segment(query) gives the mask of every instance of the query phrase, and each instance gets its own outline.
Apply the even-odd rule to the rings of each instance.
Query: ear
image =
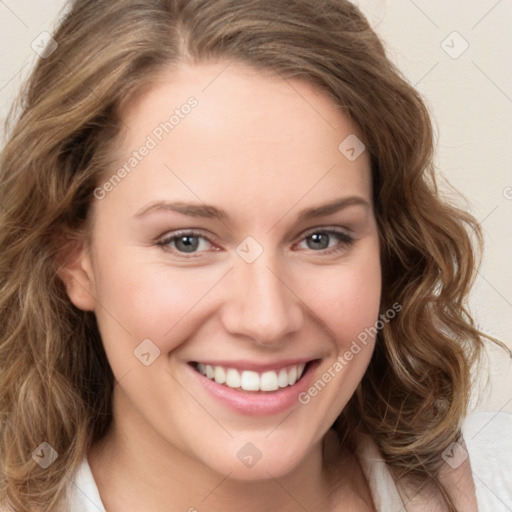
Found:
[[[79,247],[75,247],[72,251],[67,253],[66,262],[61,267],[59,271],[59,275],[66,288],[67,294],[72,303],[78,308],[85,311],[94,311],[96,306],[95,293],[95,286],[92,262],[89,249],[85,242],[81,242]]]

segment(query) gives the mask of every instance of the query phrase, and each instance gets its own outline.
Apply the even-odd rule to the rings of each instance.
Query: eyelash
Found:
[[[351,246],[356,241],[353,237],[344,232],[330,228],[316,228],[305,233],[300,240],[301,243],[313,235],[318,234],[325,234],[336,237],[340,240],[338,244],[333,247],[316,251],[310,250],[315,253],[319,253],[323,255],[329,255],[337,253]],[[202,233],[193,229],[176,232],[157,242],[156,245],[167,251],[171,251],[181,257],[189,259],[197,256],[197,252],[186,253],[178,251],[175,249],[170,249],[170,244],[185,236],[197,237],[207,241],[212,245],[214,245],[209,238]]]

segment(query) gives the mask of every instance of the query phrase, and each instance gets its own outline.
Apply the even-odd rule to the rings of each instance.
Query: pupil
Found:
[[[181,236],[176,242],[177,248],[182,252],[192,252],[196,250],[198,246],[199,242],[198,237],[192,236]]]
[[[324,249],[328,247],[329,243],[329,236],[325,233],[317,233],[319,234],[314,234],[309,237],[309,242],[312,242],[312,244],[308,243],[309,247],[309,248],[316,249]]]

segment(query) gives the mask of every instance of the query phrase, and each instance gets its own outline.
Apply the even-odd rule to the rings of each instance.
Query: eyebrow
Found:
[[[363,206],[367,208],[370,207],[370,203],[361,197],[357,196],[349,196],[351,197],[341,198],[321,206],[309,208],[304,210],[299,213],[298,218],[299,221],[303,221],[330,215],[350,206],[357,206],[355,205]]]
[[[170,211],[193,217],[212,218],[223,221],[229,218],[228,214],[223,210],[211,205],[194,203],[158,201],[145,206],[134,216],[139,219],[153,212]],[[340,198],[326,204],[302,210],[298,216],[298,221],[302,222],[308,220],[333,214],[347,207],[357,205],[367,207],[371,206],[369,202],[363,198],[358,196],[349,196],[351,197]]]

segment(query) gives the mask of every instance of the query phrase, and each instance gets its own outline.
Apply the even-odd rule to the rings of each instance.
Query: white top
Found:
[[[512,414],[501,412],[484,412],[475,414],[466,418],[462,430],[473,475],[479,512],[512,512]],[[402,500],[392,477],[375,445],[368,436],[358,448],[357,453],[361,466],[368,482],[377,512],[402,511],[409,510]],[[76,474],[70,493],[70,512],[106,512],[87,461],[85,458]],[[458,446],[448,454],[446,460],[466,457],[465,452],[457,452]],[[421,504],[417,504],[418,510],[422,510]]]

